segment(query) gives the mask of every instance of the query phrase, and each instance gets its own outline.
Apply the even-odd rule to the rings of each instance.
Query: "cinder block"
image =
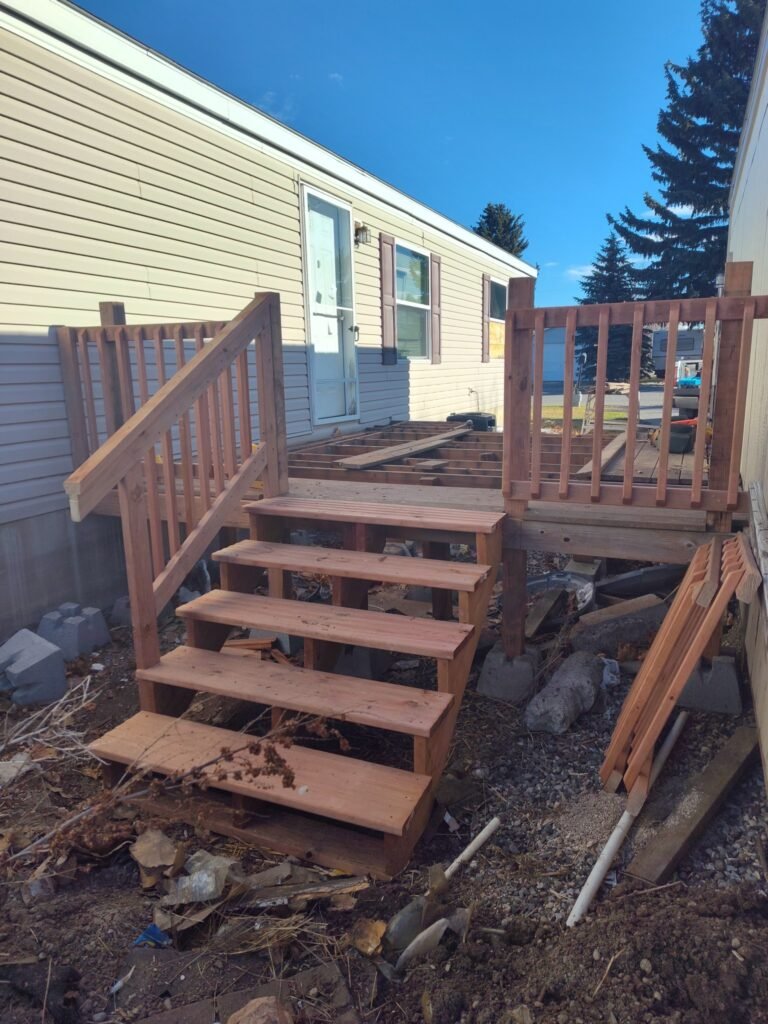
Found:
[[[46,704],[60,699],[67,691],[64,656],[59,647],[29,630],[25,629],[19,631],[0,647],[0,689],[11,692],[11,700],[19,705]]]
[[[715,656],[711,662],[711,668],[704,670],[699,665],[694,671],[688,681],[677,703],[682,707],[714,713],[738,715],[742,713],[742,703],[738,675],[734,658],[726,656]]]
[[[110,615],[110,621],[113,626],[118,627],[130,627],[131,621],[130,599],[127,594],[116,599],[113,605]]]
[[[59,647],[68,662],[80,656],[89,654],[95,649],[109,642],[110,636],[101,611],[96,608],[81,609],[80,605],[73,602],[62,603],[56,611],[47,613],[42,617],[37,631],[38,635]]]
[[[526,653],[508,660],[500,640],[489,652],[484,660],[477,686],[478,693],[488,697],[514,704],[517,704],[529,699],[535,691],[538,665],[538,653],[535,648],[529,648]]]

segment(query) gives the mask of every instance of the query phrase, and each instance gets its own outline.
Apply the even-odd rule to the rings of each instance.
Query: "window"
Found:
[[[411,359],[425,359],[430,357],[430,260],[428,255],[397,243],[395,263],[395,282],[397,349],[399,356]]]
[[[506,284],[491,279],[490,284],[489,309],[489,355],[492,359],[504,357],[505,321],[507,302],[507,288]]]

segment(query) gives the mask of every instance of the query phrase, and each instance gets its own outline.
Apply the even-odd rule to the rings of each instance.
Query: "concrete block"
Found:
[[[19,705],[46,704],[60,699],[67,691],[64,656],[61,650],[51,642],[27,629],[21,629],[0,647],[0,689],[11,692],[11,700]]]
[[[537,658],[533,653],[526,653],[511,659],[506,658],[502,643],[498,641],[485,657],[477,686],[478,693],[488,697],[514,704],[521,703],[530,698],[535,691],[536,682]]]
[[[578,651],[571,655],[556,669],[547,685],[532,699],[524,713],[524,723],[528,729],[556,734],[563,734],[581,714],[591,709],[600,690],[603,674],[603,661],[592,654],[584,651]]]
[[[678,701],[681,707],[715,713],[738,715],[742,714],[742,704],[738,674],[734,657],[717,656],[712,659],[711,668],[703,670],[700,664],[691,675]]]
[[[391,652],[354,646],[346,647],[340,654],[333,671],[338,674],[364,679],[384,680],[393,665],[397,660],[397,656]]]
[[[96,608],[81,609],[80,605],[73,602],[68,602],[59,606],[57,610],[47,613],[42,617],[37,631],[38,635],[59,647],[68,662],[82,655],[88,655],[95,649],[109,642],[110,636],[101,611]]]
[[[131,622],[130,599],[127,594],[116,599],[110,613],[110,621],[113,627],[131,627]]]
[[[605,576],[606,567],[604,559],[597,558],[593,559],[585,559],[571,558],[564,570],[565,573],[584,578],[587,580],[594,581]]]

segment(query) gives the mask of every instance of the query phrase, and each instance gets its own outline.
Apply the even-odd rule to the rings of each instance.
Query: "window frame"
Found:
[[[428,250],[399,238],[395,235],[394,242],[393,274],[394,278],[393,284],[395,304],[395,340],[398,359],[416,362],[432,362],[432,279],[432,253]],[[397,251],[399,247],[427,258],[427,285],[429,301],[427,305],[397,298]],[[401,354],[399,342],[397,309],[402,306],[426,311],[426,351],[424,355],[416,356]]]
[[[489,305],[488,314],[489,322],[500,323],[505,323],[506,312],[508,308],[509,294],[509,283],[495,278],[490,276],[489,299]],[[505,315],[502,319],[491,315],[492,303],[492,292],[494,284],[503,286],[505,295]]]

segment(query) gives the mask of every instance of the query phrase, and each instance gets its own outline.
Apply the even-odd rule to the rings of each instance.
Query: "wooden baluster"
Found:
[[[657,474],[656,505],[665,505],[667,496],[669,451],[673,403],[673,395],[675,384],[675,367],[680,311],[680,302],[671,303],[669,315],[663,403],[659,444],[660,448]]]
[[[135,413],[135,401],[133,391],[133,385],[127,329],[123,325],[115,327],[114,341],[122,417],[124,421]]]
[[[155,578],[159,575],[165,565],[164,545],[157,478],[156,450],[153,444],[144,461],[144,474],[146,487],[152,562]],[[136,358],[139,398],[142,406],[149,400],[149,389],[144,345],[145,339],[143,327],[136,327],[134,335],[134,343]]]
[[[602,468],[602,457],[605,393],[607,377],[607,357],[610,322],[610,311],[606,306],[599,310],[594,412],[591,485],[590,497],[593,502],[599,502]]]
[[[629,391],[629,403],[627,419],[622,500],[624,504],[631,504],[633,491],[634,469],[639,402],[644,320],[644,307],[642,303],[635,306],[633,317]]]
[[[536,313],[535,321],[533,370],[533,391],[531,457],[530,477],[531,485],[531,498],[536,499],[540,498],[541,488],[542,413],[543,393],[544,320],[544,313],[542,309]]]
[[[235,475],[237,464],[237,451],[235,429],[235,418],[233,398],[233,382],[232,369],[230,364],[219,377],[219,388],[221,399],[221,411],[223,422],[224,463],[227,478],[231,479]]]
[[[691,490],[691,506],[696,509],[701,506],[707,429],[711,395],[715,337],[717,314],[717,303],[714,298],[706,307],[698,413]]]
[[[211,506],[210,484],[211,472],[210,413],[207,392],[203,391],[195,403],[199,486],[203,511],[208,511]],[[195,344],[196,352],[202,351],[204,347],[204,326],[195,327]]]
[[[74,467],[82,465],[94,449],[89,444],[89,427],[85,413],[80,371],[78,363],[77,339],[73,329],[61,326],[55,328],[59,351],[65,400]]]
[[[260,441],[266,446],[267,464],[263,477],[265,497],[272,497],[289,492],[283,359],[279,295],[273,293],[268,300],[268,319],[266,328],[259,333],[256,342],[256,358]]]
[[[188,532],[193,529],[197,521],[195,513],[194,476],[192,456],[192,446],[189,414],[185,413],[180,417],[179,424],[181,471],[184,492],[183,499],[186,528]],[[177,373],[185,364],[186,360],[184,348],[184,333],[180,326],[174,329],[174,338]]]
[[[740,465],[744,431],[745,409],[747,397],[750,358],[755,309],[755,300],[749,300],[745,303],[743,315],[736,386],[735,411],[731,441],[729,471],[727,494],[727,506],[731,510],[737,506],[739,489]]]
[[[240,442],[240,462],[244,462],[251,454],[252,440],[248,360],[248,347],[237,357],[236,372]]]
[[[178,518],[176,484],[172,434],[170,428],[164,435],[162,442],[163,476],[164,482],[167,530],[170,555],[175,554],[180,545],[180,536]],[[165,365],[164,342],[164,332],[161,326],[155,332],[154,346],[159,386],[165,385],[167,379]]]
[[[208,389],[208,399],[210,418],[210,438],[214,486],[214,493],[218,496],[224,489],[224,479],[222,447],[221,415],[218,382],[214,381]]]
[[[90,358],[89,341],[89,334],[87,330],[78,331],[78,342],[80,353],[80,361],[87,419],[88,433],[90,452],[94,452],[99,447],[98,426],[94,396],[92,372],[92,366]]]
[[[572,444],[573,398],[574,384],[576,313],[575,308],[570,308],[566,314],[564,372],[564,396],[559,491],[559,497],[562,501],[568,498]]]

